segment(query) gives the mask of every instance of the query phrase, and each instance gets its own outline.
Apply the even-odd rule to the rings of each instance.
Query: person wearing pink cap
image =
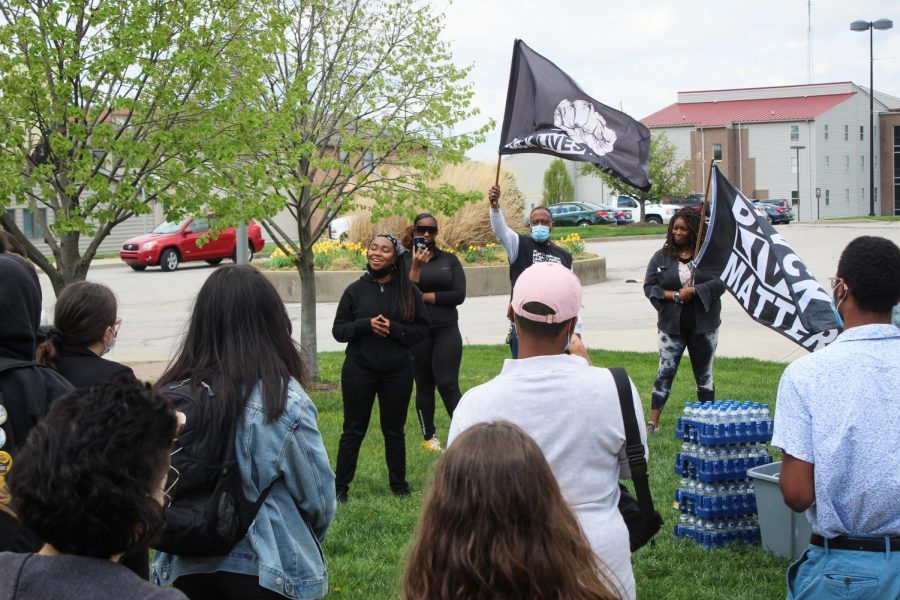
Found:
[[[519,334],[519,354],[517,359],[507,359],[500,374],[486,383],[471,389],[463,396],[454,413],[449,433],[448,445],[462,432],[476,423],[508,420],[519,426],[537,442],[552,468],[567,501],[573,509],[591,546],[609,572],[603,573],[614,582],[622,598],[635,598],[635,585],[630,558],[629,534],[618,508],[619,495],[618,479],[631,477],[625,453],[625,433],[616,385],[609,370],[590,366],[586,351],[573,334],[582,298],[581,284],[573,272],[559,264],[539,263],[524,270],[515,284],[509,311]],[[631,381],[635,413],[640,423],[643,411],[637,390]],[[642,427],[641,436],[646,449],[646,435]]]

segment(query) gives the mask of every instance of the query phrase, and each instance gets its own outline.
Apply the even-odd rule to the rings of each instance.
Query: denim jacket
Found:
[[[151,580],[158,584],[167,586],[183,575],[223,571],[258,576],[260,585],[290,598],[311,599],[323,597],[327,591],[327,565],[320,545],[333,519],[336,509],[334,476],[317,423],[317,409],[297,381],[291,380],[288,389],[286,409],[277,422],[267,423],[260,388],[256,387],[246,405],[242,422],[236,428],[237,458],[243,479],[243,488],[248,500],[254,501],[271,483],[272,488],[245,536],[226,557],[186,557],[156,552],[151,567]]]

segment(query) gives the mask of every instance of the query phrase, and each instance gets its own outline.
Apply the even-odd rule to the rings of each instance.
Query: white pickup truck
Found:
[[[644,220],[649,223],[668,224],[675,212],[681,208],[681,205],[665,205],[647,202],[644,207]],[[619,195],[615,200],[615,205],[617,209],[631,210],[633,221],[637,222],[640,217],[640,202],[631,196],[623,195]]]

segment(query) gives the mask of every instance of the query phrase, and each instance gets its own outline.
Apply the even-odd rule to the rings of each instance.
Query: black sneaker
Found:
[[[411,494],[409,488],[401,488],[403,489],[398,489],[392,490],[393,495],[397,497],[409,497]]]
[[[336,494],[336,501],[339,503],[343,504],[347,503],[349,498],[348,495],[348,491],[344,490],[342,491],[338,491]]]

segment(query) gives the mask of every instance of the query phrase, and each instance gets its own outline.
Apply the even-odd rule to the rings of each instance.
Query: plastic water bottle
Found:
[[[768,403],[762,404],[761,417],[760,421],[764,432],[767,437],[772,435],[773,431],[773,423],[771,419],[771,415]]]

